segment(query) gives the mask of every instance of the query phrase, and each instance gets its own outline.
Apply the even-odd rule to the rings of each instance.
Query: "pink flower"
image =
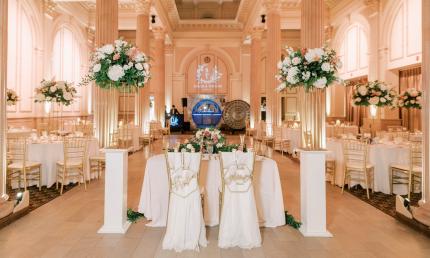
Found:
[[[117,53],[113,56],[113,60],[115,60],[115,61],[119,59],[120,58],[120,54],[118,53]]]
[[[129,49],[127,53],[127,55],[130,57],[128,58],[134,59],[134,58],[136,55],[138,51],[137,50],[135,47],[133,47]]]

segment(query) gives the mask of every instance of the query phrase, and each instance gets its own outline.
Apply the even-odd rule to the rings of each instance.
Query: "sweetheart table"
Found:
[[[255,195],[260,225],[267,227],[275,227],[285,225],[285,218],[282,191],[278,168],[276,162],[271,159],[258,157],[255,163],[254,176]],[[168,208],[169,189],[166,163],[164,154],[159,154],[149,158],[146,165],[144,179],[138,211],[145,214],[146,218],[152,221],[146,226],[157,227],[166,227]],[[200,185],[204,185],[204,218],[206,225],[211,226],[219,225],[219,190],[221,185],[220,164],[218,159],[202,160],[200,174]]]

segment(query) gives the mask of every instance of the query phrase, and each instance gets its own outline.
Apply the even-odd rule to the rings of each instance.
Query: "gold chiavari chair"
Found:
[[[118,131],[114,131],[114,132],[110,134],[109,148],[114,149],[119,148],[119,142],[118,137],[119,139],[119,135]]]
[[[332,158],[327,158],[326,160],[325,167],[326,171],[326,175],[329,175],[331,179],[331,184],[334,185],[335,185],[336,173],[336,160]]]
[[[95,174],[96,174],[98,179],[101,178],[102,175],[105,170],[106,164],[106,162],[105,155],[99,155],[95,156],[90,156],[89,159],[89,164],[90,178],[88,179],[89,183]]]
[[[290,141],[284,137],[286,136],[283,135],[283,131],[281,126],[278,126],[274,128],[274,132],[273,147],[275,150],[279,148],[279,151],[280,149],[282,156],[284,153],[284,151],[288,153],[288,152],[290,145]]]
[[[61,161],[57,161],[57,173],[56,188],[58,191],[58,183],[61,183],[61,187],[60,194],[62,194],[65,183],[70,179],[77,179],[80,186],[82,180],[86,190],[85,164],[86,159],[87,161],[87,151],[88,139],[84,138],[76,138],[73,137],[69,138],[65,138],[64,143],[64,159]]]
[[[408,199],[412,191],[414,191],[414,186],[416,183],[421,184],[422,180],[422,144],[411,144],[409,148],[409,164],[405,165],[399,164],[394,164],[390,165],[390,193],[393,194],[393,184],[403,184],[407,185],[408,193]]]
[[[42,184],[41,179],[41,163],[28,160],[27,143],[26,139],[22,138],[14,138],[12,139],[8,139],[7,148],[8,152],[7,179],[11,182],[11,187],[14,180],[18,181],[18,186],[21,187],[21,180],[25,181],[24,182],[24,190],[27,190],[27,185],[32,182],[37,181],[39,188],[40,192]]]
[[[368,151],[368,146],[366,143],[354,141],[345,141],[343,144],[343,150],[345,167],[344,170],[344,177],[342,187],[342,192],[343,194],[345,182],[348,182],[348,186],[350,189],[352,180],[366,184],[365,185],[367,194],[367,198],[370,199],[369,188],[373,189],[374,173],[374,169],[373,165],[369,164],[367,159]]]
[[[254,135],[255,131],[255,129],[251,128],[250,121],[248,118],[246,121],[245,135],[247,136],[251,136]]]

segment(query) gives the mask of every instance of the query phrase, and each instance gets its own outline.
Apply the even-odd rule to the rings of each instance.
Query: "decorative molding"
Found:
[[[148,15],[150,14],[151,0],[135,0],[134,8],[138,14]]]
[[[53,19],[58,15],[55,9],[56,9],[57,5],[53,0],[44,0],[43,3],[43,12],[47,18]]]

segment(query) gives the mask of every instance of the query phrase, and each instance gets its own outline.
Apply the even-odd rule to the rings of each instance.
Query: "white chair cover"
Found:
[[[205,226],[202,209],[200,193],[198,183],[198,175],[200,168],[201,153],[167,153],[167,163],[170,180],[170,193],[168,215],[166,233],[164,237],[162,247],[167,250],[174,250],[178,252],[185,250],[199,250],[199,246],[205,247],[207,243]]]
[[[221,213],[218,246],[222,248],[237,247],[248,249],[261,246],[261,238],[253,187],[252,182],[252,176],[254,161],[254,153],[250,152],[244,153],[240,151],[234,152],[221,152],[224,183],[225,185],[223,195],[223,205]]]

